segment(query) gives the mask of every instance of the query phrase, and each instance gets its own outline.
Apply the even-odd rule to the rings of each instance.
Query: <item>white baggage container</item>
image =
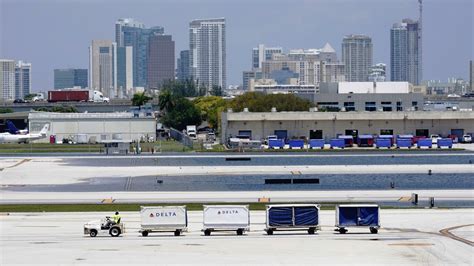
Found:
[[[149,233],[154,232],[174,232],[174,236],[179,236],[182,232],[187,231],[187,227],[188,223],[186,206],[141,206],[141,212],[140,210],[141,220],[141,228],[139,232],[144,236],[148,236]]]
[[[210,235],[212,231],[236,231],[237,235],[242,235],[244,231],[249,231],[250,225],[250,220],[249,205],[205,205],[203,212],[203,230],[205,235]]]

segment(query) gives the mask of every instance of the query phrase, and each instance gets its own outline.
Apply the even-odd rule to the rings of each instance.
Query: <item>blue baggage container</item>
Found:
[[[338,138],[336,139],[331,139],[330,142],[330,147],[331,149],[335,148],[339,148],[344,149],[345,145],[345,140],[343,139]]]
[[[352,147],[354,143],[354,137],[349,135],[342,135],[338,136],[338,139],[343,139],[345,143],[345,147]]]
[[[344,205],[336,205],[336,226],[341,234],[347,233],[347,227],[368,227],[371,233],[376,234],[380,226],[379,206],[374,204],[348,204]]]
[[[448,148],[452,148],[453,142],[451,138],[442,138],[437,140],[437,144],[438,148],[446,147]]]
[[[298,148],[303,149],[304,147],[304,140],[300,139],[293,139],[295,140],[290,140],[289,143],[290,148]]]
[[[319,205],[313,204],[295,204],[291,205],[266,205],[266,228],[265,230],[269,236],[275,231],[300,230],[307,230],[309,234],[314,234],[316,230],[320,229],[319,222]]]
[[[385,138],[377,138],[375,142],[375,143],[377,149],[382,147],[387,148],[391,148],[392,144],[392,143],[391,139]]]
[[[395,145],[394,144],[394,136],[392,135],[380,135],[376,138],[379,139],[389,139],[391,142],[391,146]]]
[[[324,139],[311,139],[310,138],[309,143],[310,148],[319,148],[324,149],[325,142]]]
[[[269,142],[269,148],[283,148],[284,146],[284,140],[282,139],[270,139]]]
[[[430,148],[431,150],[432,146],[432,140],[429,138],[425,139],[418,139],[417,143],[417,147],[419,148],[424,147]]]
[[[374,139],[372,135],[359,135],[358,140],[358,146],[360,147],[364,146],[369,147],[373,147],[374,143]]]
[[[403,148],[401,147],[407,148],[411,148],[413,143],[412,144],[412,139],[406,138],[397,138],[396,142],[397,148]]]

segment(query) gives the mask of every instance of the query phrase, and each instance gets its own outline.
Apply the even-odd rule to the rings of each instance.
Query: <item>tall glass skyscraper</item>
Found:
[[[87,88],[88,86],[88,69],[76,69],[70,68],[68,69],[54,69],[54,89],[60,89],[76,87]]]
[[[218,18],[216,19],[201,19],[191,21],[189,26],[190,56],[190,69],[192,78],[208,88],[212,88],[214,86],[219,86],[224,89],[226,86],[226,27],[224,18]]]
[[[373,62],[373,48],[371,38],[365,35],[348,35],[343,38],[342,47],[342,60],[345,66],[345,75],[346,81],[355,82],[359,82],[368,81],[370,67],[372,66]]]
[[[391,81],[407,81],[415,85],[420,85],[422,78],[422,65],[421,42],[421,31],[418,22],[409,19],[405,19],[400,23],[394,24],[390,32],[390,51]]]
[[[15,98],[20,99],[22,99],[27,95],[31,93],[31,63],[27,63],[22,61],[18,61],[15,68]]]
[[[148,48],[150,35],[151,36],[159,34],[164,34],[164,28],[159,26],[158,27],[146,28],[144,24],[129,18],[124,18],[117,21],[115,25],[115,34],[118,47],[122,47],[129,46],[133,47],[133,86],[137,87],[147,87],[148,61]]]
[[[177,79],[181,81],[183,81],[190,78],[190,67],[189,50],[184,50],[180,52],[180,56],[177,61]]]

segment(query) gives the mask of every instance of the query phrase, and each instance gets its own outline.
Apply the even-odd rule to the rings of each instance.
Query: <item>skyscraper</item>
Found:
[[[261,69],[262,67],[262,62],[265,61],[271,60],[273,54],[279,54],[283,53],[283,49],[280,47],[265,47],[264,44],[259,44],[258,47],[252,49],[252,68],[255,69]]]
[[[177,61],[177,79],[181,81],[183,81],[190,78],[190,73],[189,68],[190,70],[190,65],[189,50],[184,50],[180,52],[180,56]]]
[[[165,81],[174,80],[175,76],[175,44],[173,40],[171,35],[154,35],[149,37],[148,56],[148,72],[147,79],[149,88],[160,88]]]
[[[342,60],[345,65],[345,75],[346,81],[357,82],[367,81],[369,74],[369,69],[372,65],[373,57],[373,48],[371,38],[365,35],[348,35],[343,38],[342,47]]]
[[[134,87],[133,84],[133,46],[126,46],[124,47],[117,47],[117,88],[124,92],[128,92]]]
[[[0,101],[14,100],[15,96],[15,61],[13,60],[4,59],[0,59]]]
[[[70,68],[68,69],[54,69],[54,89],[60,89],[76,87],[87,88],[88,86],[88,69],[76,69]]]
[[[26,95],[30,94],[31,90],[31,63],[27,63],[22,61],[18,61],[15,68],[15,98],[19,99],[23,99]]]
[[[115,25],[115,34],[118,47],[122,47],[129,46],[133,47],[133,86],[147,87],[148,49],[150,35],[151,36],[159,34],[164,34],[164,28],[159,26],[150,28],[146,28],[144,24],[129,18],[124,18],[117,21]]]
[[[391,29],[390,34],[390,52],[391,80],[394,81],[407,81],[415,85],[420,85],[422,78],[422,73],[421,40],[421,32],[418,22],[409,19],[405,19],[400,23],[395,23]]]
[[[90,80],[89,84],[89,88],[99,90],[104,93],[105,96],[110,97],[116,97],[117,81],[117,54],[116,43],[109,40],[93,40],[92,44],[89,48],[90,57],[89,58],[89,76]]]
[[[203,19],[191,21],[189,26],[190,42],[190,70],[192,78],[208,88],[212,88],[214,86],[226,87],[226,27],[224,18],[218,18],[216,19]]]

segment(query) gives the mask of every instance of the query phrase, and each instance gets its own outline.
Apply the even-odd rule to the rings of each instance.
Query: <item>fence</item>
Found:
[[[172,128],[170,128],[170,136],[175,140],[190,148],[193,148],[193,141],[188,136],[184,134],[180,131],[176,129]]]

